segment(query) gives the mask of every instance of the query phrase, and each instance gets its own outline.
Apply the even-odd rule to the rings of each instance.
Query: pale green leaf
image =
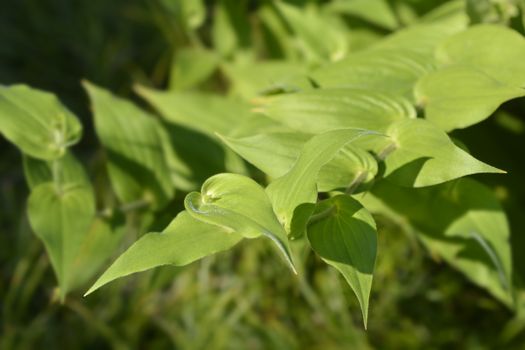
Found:
[[[525,96],[525,89],[503,83],[480,71],[463,66],[452,66],[431,73],[421,79],[416,86],[415,92],[417,101],[425,109],[425,118],[431,121],[447,132],[458,128],[464,128],[477,123],[489,117],[502,103],[515,98]]]
[[[337,25],[335,17],[328,16],[322,13],[314,7],[309,7],[302,9],[288,4],[284,2],[276,2],[275,4],[295,34],[298,42],[307,59],[313,61],[335,61],[344,57],[348,49],[348,41],[346,37],[345,32],[341,27]]]
[[[274,214],[271,203],[264,189],[253,180],[245,176],[234,174],[218,174],[208,179],[203,185],[200,193],[194,192],[187,195],[185,201],[186,210],[195,218],[202,221],[242,235],[247,238],[256,238],[262,235],[272,240],[283,254],[290,266],[295,271],[290,251],[289,243],[286,233]]]
[[[307,229],[307,236],[313,250],[327,263],[339,270],[356,295],[362,310],[363,320],[366,328],[368,317],[368,307],[377,250],[377,239],[376,226],[374,220],[368,211],[357,201],[347,195],[340,195],[318,203]]]
[[[65,296],[72,286],[73,273],[72,266],[79,252],[85,236],[95,215],[95,202],[91,188],[84,186],[66,186],[58,189],[54,183],[44,183],[34,188],[29,197],[28,204],[28,211],[29,221],[34,232],[43,242],[60,285],[60,296],[63,301]]]
[[[313,136],[296,132],[275,132],[255,135],[242,138],[223,138],[223,141],[243,158],[273,178],[278,178],[290,170],[298,157],[304,144]],[[377,172],[377,163],[371,154],[349,144],[340,149],[330,161],[321,168],[317,181],[318,190],[323,192],[346,187],[361,173],[366,172],[366,178],[362,181],[365,183],[371,180]]]
[[[14,144],[24,153],[32,157],[45,160],[52,160],[63,156],[67,148],[81,140],[82,126],[78,120],[59,100],[55,95],[23,85],[14,85],[12,86],[0,86],[0,132],[8,140]]]
[[[95,129],[98,136],[107,153],[108,159],[108,169],[111,182],[117,196],[123,202],[131,202],[141,200],[150,201],[154,207],[161,207],[169,201],[173,195],[174,189],[163,147],[160,124],[153,116],[139,108],[130,102],[115,96],[99,87],[89,83],[84,84],[89,94],[94,112]]]
[[[454,144],[444,132],[431,123],[422,119],[400,121],[392,124],[386,132],[389,138],[379,139],[376,143],[382,142],[382,150],[376,149],[376,151],[384,161],[385,166],[384,177],[399,185],[413,187],[431,186],[468,175],[479,173],[501,173],[503,172],[478,160]]]
[[[175,218],[161,233],[149,233],[143,236],[123,253],[102,275],[87,292],[86,295],[91,293],[106,284],[118,278],[164,265],[184,266],[204,257],[221,251],[228,250],[241,240],[242,236],[236,233],[226,231],[215,225],[210,225],[193,218],[186,212],[181,212]]]
[[[227,98],[216,95],[198,92],[179,92],[171,91],[167,92],[145,88],[146,87],[138,87],[139,94],[145,98],[150,104],[156,108],[159,112],[168,122],[180,125],[202,133],[214,138],[216,132],[227,136],[238,125],[250,117],[250,107],[245,103],[239,100]]]
[[[407,100],[388,94],[348,88],[349,89],[323,89],[280,95],[266,99],[260,109],[265,115],[294,129],[309,133],[318,133],[340,128],[359,128],[371,130],[382,130],[395,120],[410,118],[415,118],[416,113],[413,107]]]
[[[446,40],[437,48],[436,55],[438,62],[441,66],[461,65],[478,70],[498,81],[504,84],[515,87],[525,87],[525,38],[519,33],[511,29],[497,25],[478,25],[472,27],[465,31],[451,37]]]
[[[298,158],[291,169],[284,175],[275,180],[267,187],[266,191],[271,200],[274,210],[278,217],[280,222],[284,225],[287,231],[289,231],[294,211],[301,203],[315,203],[317,199],[317,194],[318,190],[316,184],[319,173],[324,165],[328,163],[342,148],[351,142],[362,136],[371,134],[370,132],[359,129],[342,129],[331,131],[315,136],[305,143]]]

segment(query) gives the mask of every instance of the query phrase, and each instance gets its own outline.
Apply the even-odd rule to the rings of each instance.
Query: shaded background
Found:
[[[377,218],[380,227],[378,261],[371,301],[368,332],[362,329],[360,310],[350,289],[333,269],[328,269],[312,256],[308,259],[309,270],[300,277],[290,276],[284,265],[275,262],[265,242],[253,242],[183,268],[164,267],[113,283],[86,299],[77,291],[62,306],[53,301],[54,277],[42,245],[31,232],[25,214],[27,191],[23,176],[21,156],[15,148],[0,138],[0,349],[56,348],[61,349],[161,349],[170,348],[193,349],[345,349],[349,348],[410,349],[518,349],[525,348],[525,317],[513,314],[484,291],[471,284],[461,275],[428,255],[416,238],[407,235],[381,218]],[[177,0],[5,0],[0,3],[0,84],[24,83],[56,93],[80,118],[85,129],[82,141],[74,151],[93,173],[99,169],[99,144],[94,134],[87,98],[79,82],[86,79],[140,103],[131,90],[135,82],[164,89],[168,83],[174,54],[189,41],[176,6]],[[524,271],[520,251],[525,245],[521,222],[525,208],[524,163],[525,143],[523,117],[525,108],[523,100],[505,104],[494,118],[455,134],[483,160],[510,173],[506,178],[485,176],[478,179],[497,188],[511,219],[517,270]],[[424,14],[444,1],[390,1],[391,6],[405,5],[412,11],[410,16],[399,13],[402,23]],[[391,32],[356,18],[348,18],[353,28],[365,28],[376,38]],[[207,1],[208,11],[201,35],[206,46],[210,44],[208,28],[211,21],[213,1]],[[247,16],[265,1],[245,1]],[[220,75],[210,89],[221,89],[224,83]],[[279,51],[267,50],[266,55],[279,58]]]

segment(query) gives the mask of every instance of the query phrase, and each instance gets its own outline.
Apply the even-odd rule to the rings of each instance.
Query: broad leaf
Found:
[[[318,203],[307,229],[307,236],[313,250],[327,263],[339,270],[355,293],[361,307],[365,328],[367,323],[369,298],[372,282],[377,250],[377,236],[375,223],[369,212],[357,201],[347,195],[340,195]]]
[[[223,138],[224,142],[242,157],[273,178],[278,178],[290,170],[300,154],[302,147],[312,135],[295,132],[276,132],[274,133],[267,133],[241,138]],[[350,144],[345,146],[326,164],[321,168],[317,181],[318,190],[323,192],[346,187],[361,173],[366,172],[365,183],[373,179],[377,171],[377,163],[371,154]]]
[[[385,169],[384,176],[390,181],[402,186],[421,187],[434,185],[468,175],[479,173],[501,173],[503,172],[476,159],[455,145],[445,133],[431,123],[421,119],[399,121],[391,125],[386,132],[389,138],[382,138],[375,140],[374,147],[380,158],[384,158]]]
[[[160,130],[161,126],[153,116],[140,109],[130,102],[117,97],[106,91],[89,83],[84,83],[88,92],[94,109],[95,129],[100,140],[107,152],[108,160],[108,170],[112,185],[119,199],[123,202],[131,202],[141,200],[150,201],[154,207],[161,207],[171,199],[174,189],[163,147]]]
[[[381,182],[374,186],[373,193],[362,197],[364,205],[374,212],[379,212],[392,218],[402,225],[408,224],[420,233],[419,237],[435,256],[439,256],[468,277],[473,282],[486,289],[503,302],[510,306],[512,302],[512,278],[511,251],[509,243],[509,227],[505,214],[492,191],[483,185],[471,179],[466,178],[441,185],[420,189],[410,189],[398,187]]]
[[[424,107],[426,119],[430,120],[444,130],[448,131],[459,128],[464,128],[477,123],[489,117],[502,103],[515,98],[525,96],[525,89],[503,83],[480,71],[462,66],[453,66],[429,74],[418,82],[415,92],[418,104]]]
[[[28,215],[31,226],[35,233],[43,242],[60,285],[60,296],[63,301],[65,296],[72,286],[72,266],[79,252],[85,236],[95,215],[95,207],[94,198],[91,188],[84,186],[66,186],[59,189],[54,183],[44,183],[34,188],[29,198],[28,205]]]
[[[267,188],[266,191],[271,200],[274,210],[278,217],[280,222],[284,225],[287,231],[290,231],[290,225],[294,211],[301,203],[315,203],[317,198],[317,188],[316,184],[319,173],[324,165],[334,158],[341,148],[360,137],[371,133],[358,129],[341,129],[324,133],[311,138],[303,147],[299,156],[291,169],[286,174],[272,182]]]
[[[102,286],[118,278],[160,266],[165,265],[183,266],[209,255],[229,249],[239,242],[243,238],[240,234],[229,232],[215,225],[210,225],[193,218],[186,212],[181,212],[175,218],[161,233],[154,232],[146,234],[125,251],[104,273],[84,295],[88,295]]]
[[[496,25],[478,25],[470,28],[445,40],[437,49],[436,56],[439,64],[443,66],[460,65],[481,71],[492,78],[504,84],[516,87],[525,87],[525,46],[525,39],[520,33],[502,26]]]
[[[245,176],[234,174],[219,174],[208,179],[202,186],[201,193],[193,192],[187,195],[185,202],[186,210],[195,218],[204,222],[218,226],[231,232],[236,232],[247,238],[256,238],[262,235],[272,240],[283,254],[290,266],[295,271],[290,251],[288,239],[286,233],[274,214],[270,200],[262,187],[253,180]]]
[[[393,10],[390,6],[387,0],[339,0],[328,4],[327,6],[330,11],[334,11],[348,15],[354,16],[365,20],[376,25],[386,29],[393,30],[397,28],[399,24],[395,14]]]
[[[59,100],[55,95],[23,85],[0,86],[0,133],[4,135],[6,139],[13,143],[24,153],[32,157],[45,160],[52,160],[63,156],[67,148],[79,141],[82,131],[82,127],[78,120]]]
[[[260,109],[265,115],[294,129],[309,133],[318,133],[340,128],[359,128],[371,130],[382,130],[395,120],[410,118],[415,118],[415,111],[413,107],[407,100],[387,94],[355,89],[322,89],[290,94],[280,95],[267,99]]]
[[[137,90],[150,104],[156,108],[159,112],[168,122],[180,125],[202,133],[214,138],[216,133],[227,135],[240,123],[250,117],[249,106],[241,101],[211,94],[195,92],[178,92],[172,91],[166,92],[140,87]]]

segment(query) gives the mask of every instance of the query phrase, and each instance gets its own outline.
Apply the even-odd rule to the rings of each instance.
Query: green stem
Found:
[[[356,189],[366,180],[367,176],[367,171],[362,171],[358,173],[354,179],[350,184],[345,191],[345,194],[349,195],[353,194]]]

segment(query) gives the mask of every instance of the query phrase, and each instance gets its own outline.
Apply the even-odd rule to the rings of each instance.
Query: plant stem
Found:
[[[345,191],[346,196],[347,195],[351,195],[366,179],[367,175],[367,171],[362,171],[358,173],[354,179],[350,184]]]

